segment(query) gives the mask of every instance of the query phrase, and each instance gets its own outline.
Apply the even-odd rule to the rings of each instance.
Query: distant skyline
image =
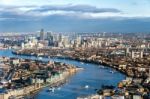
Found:
[[[39,30],[43,28],[48,31],[61,32],[150,32],[150,27],[149,29],[150,23],[150,0],[23,0],[0,0],[0,32],[33,32]]]

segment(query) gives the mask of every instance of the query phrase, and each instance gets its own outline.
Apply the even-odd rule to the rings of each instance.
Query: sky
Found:
[[[32,32],[37,31],[43,28],[47,31],[62,32],[150,32],[150,27],[149,29],[150,23],[150,0],[0,0],[0,32]]]

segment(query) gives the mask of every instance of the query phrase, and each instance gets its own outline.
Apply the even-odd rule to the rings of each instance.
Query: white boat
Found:
[[[106,67],[102,66],[100,66],[104,69]]]
[[[49,88],[48,91],[50,92],[54,92],[55,90],[55,88],[53,87],[51,88]]]
[[[88,89],[90,87],[87,85],[85,85],[85,88]]]
[[[62,87],[58,87],[57,90],[60,90],[61,88]]]
[[[52,92],[56,91],[55,90],[55,88],[52,88]]]
[[[85,63],[81,62],[79,63],[83,64]]]
[[[44,58],[40,57],[37,59],[41,60]]]
[[[31,53],[31,55],[34,55],[34,53]]]
[[[110,71],[110,73],[114,73],[114,71]]]

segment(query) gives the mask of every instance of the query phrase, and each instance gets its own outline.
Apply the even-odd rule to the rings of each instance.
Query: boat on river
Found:
[[[113,74],[114,73],[116,72],[113,71],[108,71]]]
[[[106,66],[101,66],[99,67],[104,69],[105,67]]]
[[[61,87],[58,87],[57,90],[61,90]]]
[[[54,92],[55,90],[55,88],[54,87],[50,87],[47,91],[48,92]]]
[[[79,63],[83,64],[85,63],[81,62]]]
[[[87,85],[86,84],[84,88],[87,89],[90,87]]]
[[[44,59],[42,57],[38,57],[39,61],[40,60]]]

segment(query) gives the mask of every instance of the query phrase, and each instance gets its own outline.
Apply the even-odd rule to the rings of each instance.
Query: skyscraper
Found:
[[[49,44],[49,45],[53,45],[53,36],[51,32],[47,32],[46,39],[48,40]]]
[[[53,36],[51,32],[47,32],[46,39],[50,41],[53,41]]]
[[[45,38],[44,29],[41,29],[40,34],[40,40],[44,40]]]

